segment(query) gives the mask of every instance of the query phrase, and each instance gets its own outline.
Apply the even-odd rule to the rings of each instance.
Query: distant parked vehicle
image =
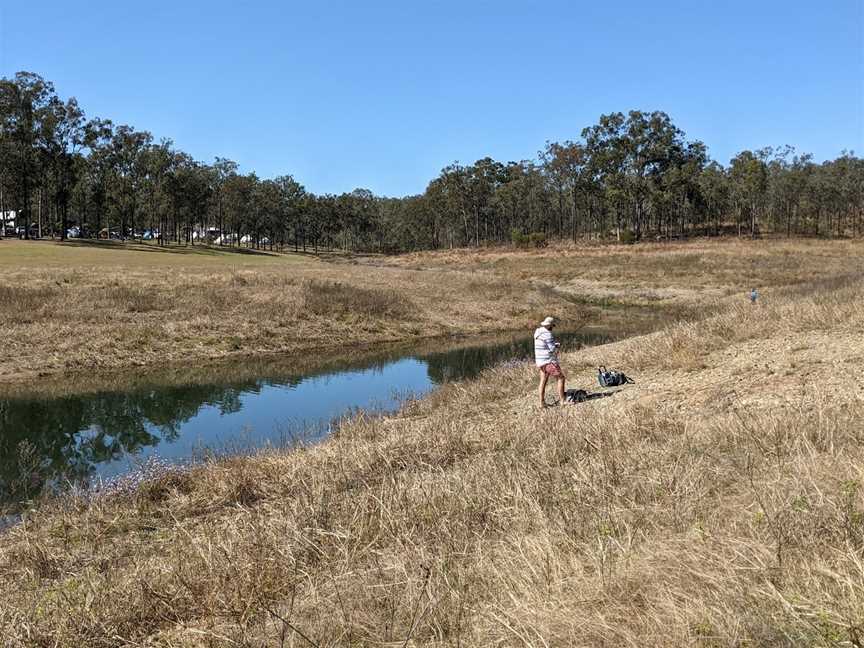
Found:
[[[119,230],[113,229],[104,228],[99,231],[98,236],[99,239],[121,240],[121,236]]]
[[[78,226],[73,226],[68,229],[66,233],[67,238],[81,238],[81,230]]]
[[[32,239],[39,238],[39,230],[37,224],[32,223],[29,228],[28,236]],[[18,238],[23,239],[25,238],[25,232],[28,229],[23,226],[19,226],[15,228],[15,234]]]

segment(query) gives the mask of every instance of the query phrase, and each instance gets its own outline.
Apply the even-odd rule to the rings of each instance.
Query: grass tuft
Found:
[[[411,306],[409,300],[404,296],[391,291],[374,288],[364,288],[339,282],[322,281],[313,279],[303,283],[301,290],[304,311],[320,317],[331,317],[360,316],[378,319],[404,319],[409,315]]]

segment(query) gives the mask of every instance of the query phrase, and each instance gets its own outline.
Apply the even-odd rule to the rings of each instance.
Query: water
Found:
[[[511,338],[481,345],[438,350],[401,351],[334,359],[314,369],[301,370],[287,360],[237,362],[179,377],[147,373],[128,385],[56,397],[19,397],[0,399],[0,501],[21,500],[36,493],[43,485],[106,479],[128,472],[150,456],[176,463],[199,457],[206,451],[235,451],[291,443],[299,436],[308,441],[326,435],[334,419],[356,410],[391,411],[407,396],[421,396],[444,382],[472,378],[485,368],[506,360],[531,358],[532,340]],[[558,334],[567,349],[611,341],[610,335],[602,333]]]

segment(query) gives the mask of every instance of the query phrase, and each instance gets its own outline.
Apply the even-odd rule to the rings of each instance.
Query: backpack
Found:
[[[601,387],[611,387],[634,383],[636,382],[622,372],[614,370],[609,370],[604,366],[598,367],[598,381]]]

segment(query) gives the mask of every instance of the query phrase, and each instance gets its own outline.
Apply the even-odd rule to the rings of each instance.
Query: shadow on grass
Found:
[[[598,392],[589,392],[585,390],[577,389],[579,390],[567,390],[565,393],[566,399],[572,403],[578,403],[610,397],[615,395],[618,391]]]
[[[61,242],[63,246],[74,247],[108,249],[135,252],[148,252],[187,255],[197,255],[216,256],[222,254],[232,254],[248,256],[278,257],[283,255],[276,252],[246,248],[208,246],[204,245],[172,244],[161,246],[155,244],[135,243],[116,241],[77,239]]]

